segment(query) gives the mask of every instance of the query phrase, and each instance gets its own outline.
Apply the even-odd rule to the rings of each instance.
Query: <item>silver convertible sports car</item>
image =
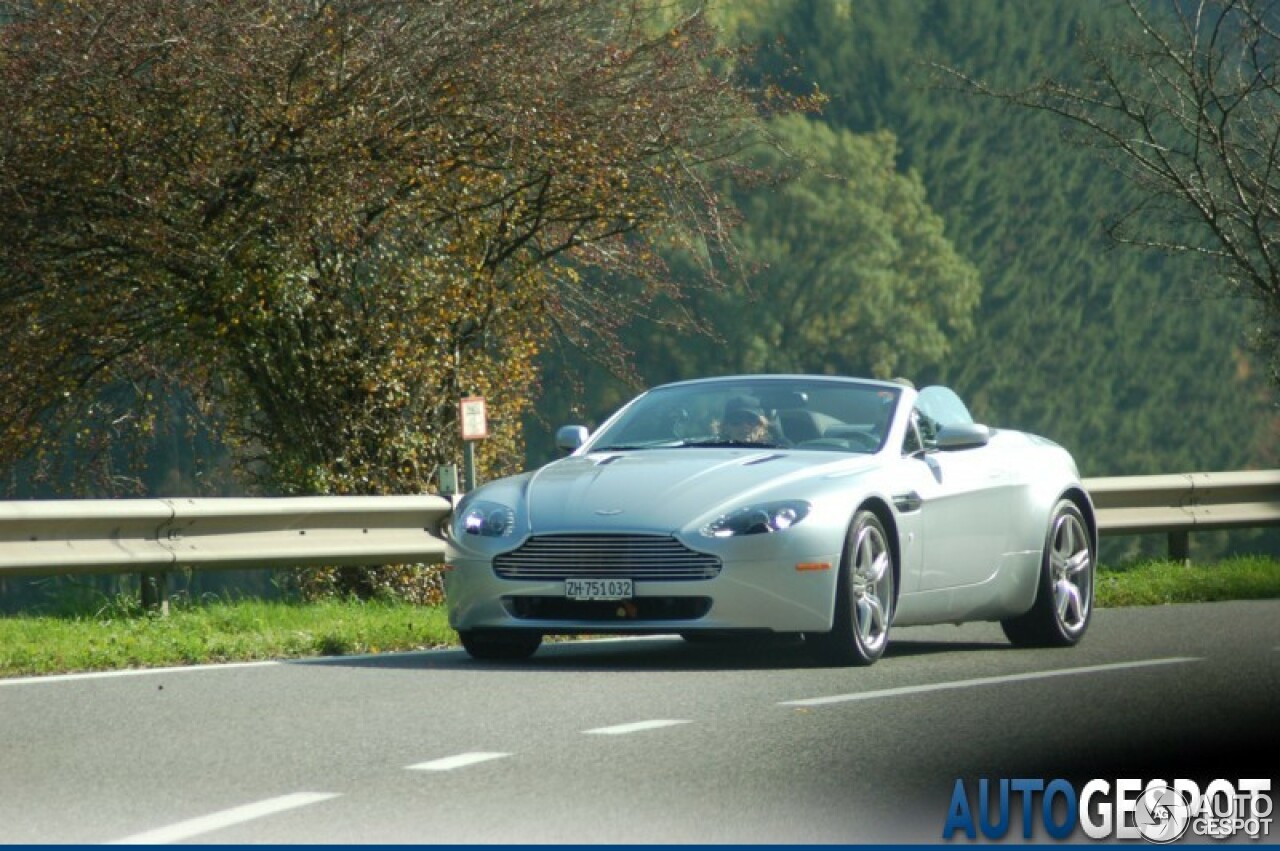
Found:
[[[769,375],[694,380],[656,387],[626,404],[591,435],[582,426],[564,426],[556,440],[570,455],[531,472],[485,484],[463,497],[453,516],[445,581],[451,621],[467,651],[477,659],[520,659],[535,653],[545,634],[680,634],[690,641],[753,632],[798,635],[823,663],[867,665],[884,654],[891,626],[997,620],[1016,645],[1067,646],[1079,642],[1089,623],[1093,600],[1097,534],[1092,505],[1069,452],[1041,436],[977,425],[958,396],[944,386],[916,390],[902,383],[827,377]]]

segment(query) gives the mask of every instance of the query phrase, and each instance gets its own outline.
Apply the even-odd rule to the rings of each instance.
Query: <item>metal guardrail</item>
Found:
[[[452,503],[441,496],[403,496],[8,501],[0,502],[0,577],[21,575],[114,573],[190,568],[211,569],[441,562],[446,550],[439,526],[452,512]]]
[[[442,496],[419,496],[0,501],[0,576],[142,572],[153,574],[180,568],[214,569],[442,562],[446,554],[440,526],[452,512],[452,503]],[[1280,525],[1280,470],[1095,478],[1083,481],[1094,501],[1100,533],[1107,536],[1158,533],[1170,535],[1170,558],[1185,560],[1191,531]]]
[[[1180,561],[1189,559],[1189,532],[1280,525],[1280,470],[1192,473],[1148,476],[1088,478],[1083,482],[1094,502],[1100,534],[1109,536],[1154,533],[1168,533],[1170,559]]]

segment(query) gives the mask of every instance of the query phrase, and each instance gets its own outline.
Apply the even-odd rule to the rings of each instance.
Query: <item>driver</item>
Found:
[[[768,419],[756,402],[740,397],[729,402],[722,423],[725,438],[735,442],[750,443],[773,443],[774,439],[771,433]]]

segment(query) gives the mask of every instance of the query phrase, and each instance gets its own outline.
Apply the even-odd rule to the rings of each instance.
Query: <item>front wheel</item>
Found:
[[[815,657],[821,662],[838,665],[868,666],[878,660],[885,652],[895,599],[895,571],[892,552],[883,524],[873,512],[864,510],[856,514],[847,535],[836,584],[834,622],[831,632],[806,634],[806,643],[811,644]]]
[[[458,634],[464,649],[473,659],[485,661],[515,661],[529,658],[537,651],[542,642],[543,637],[540,633],[511,630],[460,630]]]
[[[1031,647],[1064,647],[1074,645],[1083,637],[1091,617],[1096,566],[1093,541],[1081,511],[1072,501],[1063,498],[1055,507],[1048,525],[1035,603],[1026,614],[1001,622],[1002,629],[1014,645]]]

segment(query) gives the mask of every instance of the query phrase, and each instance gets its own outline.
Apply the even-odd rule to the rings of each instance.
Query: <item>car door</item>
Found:
[[[1014,493],[1010,471],[1000,464],[998,449],[985,444],[953,449],[940,449],[933,445],[930,433],[937,423],[918,409],[912,412],[912,420],[903,449],[908,487],[894,498],[902,507],[904,499],[914,503],[920,514],[916,524],[920,533],[918,590],[924,591],[978,584],[990,578],[998,568],[1003,554],[1007,551],[1009,519],[1012,515]]]
[[[1008,472],[992,464],[993,451],[989,446],[963,450],[929,452],[920,461],[928,466],[932,483],[922,495],[922,520],[924,541],[920,590],[973,585],[989,579],[996,571],[1007,548],[1009,521],[1013,510]]]

